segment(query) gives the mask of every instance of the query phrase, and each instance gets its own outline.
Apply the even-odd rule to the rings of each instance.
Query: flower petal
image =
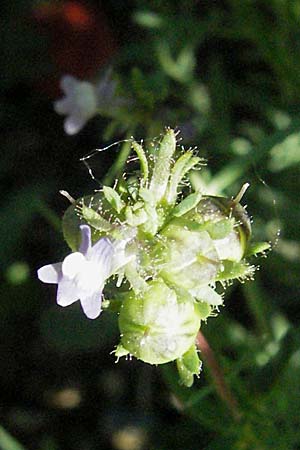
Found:
[[[67,94],[72,94],[76,85],[79,83],[79,80],[78,80],[74,77],[70,75],[66,75],[62,77],[60,81],[60,86],[63,92],[64,92]]]
[[[79,250],[82,254],[86,256],[90,250],[91,248],[91,228],[87,225],[80,225],[81,235],[81,244]]]
[[[72,111],[72,102],[71,102],[69,97],[63,97],[62,99],[55,101],[53,105],[54,107],[55,112],[62,115],[66,115],[70,112]]]
[[[56,264],[52,264],[46,265],[40,268],[37,272],[39,280],[45,283],[58,283],[60,280],[62,276],[62,263],[54,263]]]
[[[110,272],[111,272],[113,255],[114,253],[114,248],[112,244],[108,238],[102,238],[97,241],[95,245],[91,249],[89,256],[89,260],[101,264],[105,273],[103,274],[105,279]]]
[[[86,119],[81,117],[72,115],[72,116],[69,117],[65,119],[64,125],[64,129],[67,135],[73,135],[79,132],[84,126],[86,122]]]
[[[130,239],[126,239],[122,240],[117,240],[113,242],[114,252],[112,260],[112,266],[111,270],[113,274],[114,273],[117,272],[120,268],[124,266],[129,262],[135,259],[135,255],[133,254],[126,255],[125,249],[127,244]]]
[[[58,285],[57,296],[57,304],[63,307],[71,305],[73,303],[79,299],[78,287],[76,285],[72,280],[69,280],[64,277],[61,280]]]
[[[62,271],[63,275],[69,279],[70,279],[74,278],[77,274],[81,272],[86,262],[86,258],[85,257],[82,253],[78,252],[74,252],[74,253],[69,254],[64,260],[62,264]]]
[[[80,300],[82,308],[86,316],[90,319],[95,319],[100,315],[101,311],[102,295],[102,291],[95,293],[90,296],[86,297],[82,297]]]

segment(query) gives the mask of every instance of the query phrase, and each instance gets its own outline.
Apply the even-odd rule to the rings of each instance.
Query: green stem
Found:
[[[41,199],[40,198],[37,204],[37,211],[54,229],[60,233],[61,233],[61,221],[60,219],[52,209]]]
[[[208,342],[200,330],[197,335],[196,342],[197,346],[201,352],[201,355],[209,368],[213,379],[215,384],[216,389],[221,399],[225,402],[233,417],[236,422],[240,421],[242,416],[237,401],[225,380],[224,374],[221,367],[216,359],[213,351]]]

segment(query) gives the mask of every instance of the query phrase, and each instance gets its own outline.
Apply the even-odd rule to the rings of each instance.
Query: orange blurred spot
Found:
[[[68,2],[64,5],[63,10],[63,15],[64,15],[67,22],[68,22],[75,27],[83,28],[87,28],[91,26],[93,23],[93,19],[89,11],[83,5],[76,2]]]
[[[106,64],[117,49],[117,45],[114,34],[111,30],[101,9],[84,4],[86,0],[69,0],[65,2],[59,1],[52,3],[47,1],[34,7],[32,13],[41,33],[46,34],[49,40],[48,48],[49,58],[52,62],[55,68],[55,72],[47,78],[43,77],[38,84],[38,88],[48,93],[51,98],[55,98],[62,93],[59,88],[59,80],[63,74],[71,74],[80,79],[90,79]]]

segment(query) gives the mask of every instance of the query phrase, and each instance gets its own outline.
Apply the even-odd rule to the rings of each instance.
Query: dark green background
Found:
[[[299,288],[300,250],[299,234],[300,144],[300,0],[155,1],[87,2],[82,6],[95,21],[87,39],[82,30],[64,14],[66,2],[32,2],[23,0],[5,0],[1,7],[1,109],[0,113],[1,135],[0,177],[1,181],[0,242],[1,279],[0,290],[0,421],[0,448],[4,450],[34,449],[43,450],[137,450],[300,449],[300,411]],[[63,310],[55,304],[55,287],[40,284],[35,270],[44,264],[61,260],[68,252],[58,223],[68,204],[58,190],[66,189],[75,197],[91,193],[97,186],[78,159],[92,150],[124,138],[128,129],[133,131],[136,138],[157,136],[165,126],[182,128],[182,144],[198,147],[200,156],[207,158],[208,166],[203,172],[212,185],[223,194],[234,195],[245,181],[252,183],[246,198],[256,238],[277,244],[267,257],[253,261],[261,266],[254,282],[235,284],[227,289],[225,305],[218,317],[210,319],[202,329],[225,372],[226,379],[238,401],[243,418],[236,424],[216,392],[207,366],[191,390],[179,387],[173,366],[153,367],[134,361],[115,362],[111,352],[118,340],[115,318],[107,314],[92,322],[83,317],[79,303]],[[99,117],[92,119],[78,135],[70,137],[63,133],[63,119],[54,113],[52,102],[59,97],[58,81],[61,74],[68,72],[80,78],[90,78],[102,72],[110,64],[119,80],[119,95],[132,100],[126,118]],[[97,155],[90,163],[98,178],[102,178],[118,155],[117,148]],[[121,439],[123,435],[137,437],[138,447]],[[75,395],[74,405],[68,406],[62,393]],[[39,13],[41,5],[47,6],[42,19]],[[190,59],[180,58],[186,48]],[[280,227],[281,236],[278,242],[276,233]]]

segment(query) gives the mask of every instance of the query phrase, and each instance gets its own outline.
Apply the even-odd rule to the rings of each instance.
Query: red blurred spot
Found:
[[[41,25],[48,26],[54,23],[65,22],[65,24],[74,28],[87,28],[93,26],[94,22],[95,11],[83,4],[76,1],[68,1],[53,4],[48,2],[47,3],[43,3],[35,7],[33,11],[33,16]]]
[[[71,74],[81,79],[90,79],[107,63],[109,59],[115,52],[117,48],[116,42],[112,32],[109,27],[103,12],[83,2],[75,1],[68,1],[52,3],[48,2],[38,5],[33,11],[33,16],[41,32],[49,38],[49,58],[52,62],[56,70],[55,74],[47,80],[41,80],[42,88],[48,92],[52,98],[59,96],[59,80],[62,75],[67,74]]]
[[[76,2],[67,2],[64,6],[63,8],[65,17],[67,21],[68,22],[75,27],[81,28],[85,28],[90,27],[93,23],[93,18],[90,12],[82,5]]]

